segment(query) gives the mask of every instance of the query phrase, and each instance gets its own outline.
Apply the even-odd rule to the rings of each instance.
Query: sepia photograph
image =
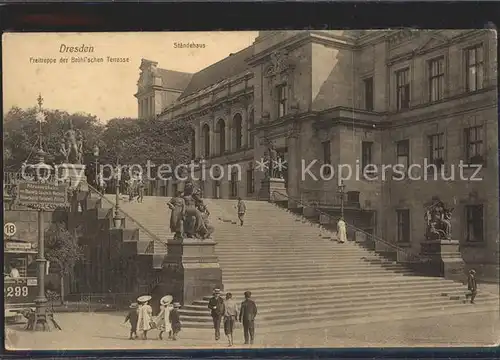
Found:
[[[368,30],[282,30],[218,32],[4,33],[2,41],[3,123],[4,289],[5,347],[9,350],[90,350],[433,347],[498,346],[500,342],[499,250],[500,246],[497,33],[490,29],[400,29]]]

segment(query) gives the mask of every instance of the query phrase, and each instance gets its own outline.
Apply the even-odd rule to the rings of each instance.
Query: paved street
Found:
[[[462,315],[444,316],[430,318],[341,326],[334,326],[323,329],[297,330],[274,333],[259,334],[258,323],[255,347],[384,347],[417,346],[490,346],[500,342],[500,325],[498,314],[484,313]],[[123,320],[122,314],[68,313],[57,315],[57,320],[65,331],[39,332],[25,332],[20,325],[9,326],[7,330],[7,348],[12,349],[34,349],[41,350],[58,349],[62,350],[91,349],[157,349],[180,348],[226,348],[226,343],[224,339],[217,343],[213,340],[212,330],[183,329],[178,341],[156,340],[158,332],[154,330],[150,332],[151,340],[128,340],[128,327],[120,324]],[[241,324],[236,330],[235,347],[242,347],[243,337]]]

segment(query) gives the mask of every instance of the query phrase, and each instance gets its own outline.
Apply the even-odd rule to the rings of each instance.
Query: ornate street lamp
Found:
[[[98,162],[99,152],[99,148],[96,144],[93,149],[93,153],[95,161],[95,182],[96,188],[100,189],[99,188],[100,184],[99,183],[99,179]]]
[[[341,182],[339,186],[338,187],[338,191],[340,195],[341,205],[341,217],[343,220],[344,216],[344,203],[345,189],[345,185],[343,180],[341,180]]]

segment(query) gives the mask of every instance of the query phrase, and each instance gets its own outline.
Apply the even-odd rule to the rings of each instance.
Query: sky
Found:
[[[140,72],[139,68],[142,58],[159,62],[157,67],[186,72],[196,72],[252,44],[258,32],[131,32],[124,33],[8,33],[3,35],[3,88],[4,114],[13,106],[24,108],[35,106],[38,93],[42,95],[45,108],[64,110],[72,113],[77,112],[89,113],[97,116],[103,122],[115,117],[137,117],[137,102],[135,96]],[[70,47],[80,47],[83,45],[95,48],[93,53],[71,53],[64,50]],[[85,57],[103,58],[103,62],[71,62],[71,58]],[[175,43],[189,43],[204,44],[204,48],[176,48]],[[128,58],[130,62],[109,62],[107,57],[118,58]],[[41,59],[46,62],[34,62]]]

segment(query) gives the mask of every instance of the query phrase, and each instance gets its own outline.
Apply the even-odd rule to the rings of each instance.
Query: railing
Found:
[[[301,202],[307,204],[314,206],[335,207],[340,207],[342,204],[342,196],[343,198],[343,203],[344,207],[349,208],[360,208],[359,201],[353,201],[349,198],[348,193],[341,194],[341,193],[333,191],[327,191],[312,189],[308,189],[301,192]]]
[[[153,239],[147,247],[145,251],[146,254],[154,254],[154,244],[160,245],[166,250],[167,244],[163,241],[156,235],[150,231],[142,224],[126,212],[123,209],[119,208],[119,212],[127,218],[127,219],[132,221],[138,228],[146,233]],[[89,184],[88,185],[89,190],[91,191],[107,202],[114,208],[116,208],[116,203],[109,199],[103,194],[99,192],[99,191]]]
[[[403,254],[408,261],[416,260],[418,262],[427,262],[431,259],[422,256],[411,251],[406,248],[399,247],[395,244],[388,242],[381,238],[371,234],[350,224],[346,222],[346,226],[350,229],[364,234],[367,237],[389,248],[395,250],[399,254]],[[278,191],[273,191],[273,194],[289,199],[303,206],[314,207],[314,210],[321,216],[330,220],[329,223],[336,223],[340,217],[335,217],[318,209],[318,208],[310,203],[306,203],[301,200],[291,197]],[[335,221],[330,221],[333,219]]]

